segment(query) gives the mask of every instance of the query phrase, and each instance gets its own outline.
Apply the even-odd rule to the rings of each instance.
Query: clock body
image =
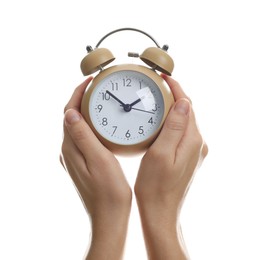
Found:
[[[159,133],[170,108],[174,101],[173,95],[164,80],[153,70],[141,65],[131,64],[124,64],[110,67],[100,72],[92,81],[83,96],[81,106],[81,113],[98,138],[108,149],[117,154],[132,154],[145,151],[153,142]]]

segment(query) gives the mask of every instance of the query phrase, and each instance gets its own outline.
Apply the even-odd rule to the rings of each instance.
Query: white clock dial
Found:
[[[164,102],[162,94],[156,83],[149,77],[142,73],[130,70],[124,70],[122,71],[114,72],[103,79],[95,88],[91,96],[89,104],[89,112],[90,118],[94,126],[98,133],[108,140],[114,143],[124,145],[131,145],[139,143],[151,137],[159,128],[162,122],[164,111]]]

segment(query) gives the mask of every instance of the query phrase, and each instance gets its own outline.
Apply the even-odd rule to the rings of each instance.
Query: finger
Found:
[[[186,131],[179,145],[176,154],[177,159],[178,157],[178,162],[182,164],[189,158],[196,157],[200,157],[203,148],[204,142],[197,125],[194,112],[192,108],[191,110],[189,120],[187,126]]]
[[[174,97],[175,101],[176,100],[183,98],[187,99],[191,102],[190,98],[187,96],[181,87],[179,83],[172,78],[164,74],[161,75],[166,82],[170,88]]]
[[[74,143],[71,137],[67,131],[66,132],[62,145],[61,156],[61,162],[65,169],[77,184],[76,180],[79,180],[80,176],[79,178],[80,173],[85,174],[88,172],[86,165],[84,156],[78,148]]]
[[[60,157],[60,162],[65,170],[67,171],[68,170],[67,163],[69,166],[70,162],[74,162],[74,166],[75,164],[77,166],[81,164],[77,163],[78,162],[84,161],[84,158],[82,154],[75,144],[74,143],[71,137],[68,132],[67,130],[66,132],[63,140],[62,147]]]
[[[74,143],[78,148],[81,152],[85,158],[90,159],[97,160],[98,156],[99,155],[106,152],[107,150],[100,142],[94,134],[79,112],[78,112],[74,109],[70,109],[66,111],[65,116],[65,126],[72,139]]]
[[[166,119],[162,129],[158,137],[154,143],[153,148],[163,152],[163,153],[168,154],[172,162],[176,161],[175,160],[176,152],[177,148],[185,133],[187,126],[189,118],[190,112],[190,106],[191,108],[190,102],[186,99],[182,98],[182,99],[177,100],[173,107],[171,109]]]
[[[68,109],[72,108],[78,111],[80,111],[80,107],[83,95],[86,88],[90,82],[93,78],[94,77],[88,77],[83,83],[76,88],[71,98],[65,107],[64,112],[65,113]]]

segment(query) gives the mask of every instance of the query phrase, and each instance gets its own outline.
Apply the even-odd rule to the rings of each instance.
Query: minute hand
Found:
[[[122,101],[109,91],[107,89],[106,92],[107,93],[118,102],[119,102],[124,108],[126,104],[122,102]]]

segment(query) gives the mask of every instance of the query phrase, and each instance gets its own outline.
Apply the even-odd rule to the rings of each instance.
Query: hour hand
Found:
[[[130,107],[132,107],[138,103],[143,99],[141,98],[138,99],[130,104]]]

